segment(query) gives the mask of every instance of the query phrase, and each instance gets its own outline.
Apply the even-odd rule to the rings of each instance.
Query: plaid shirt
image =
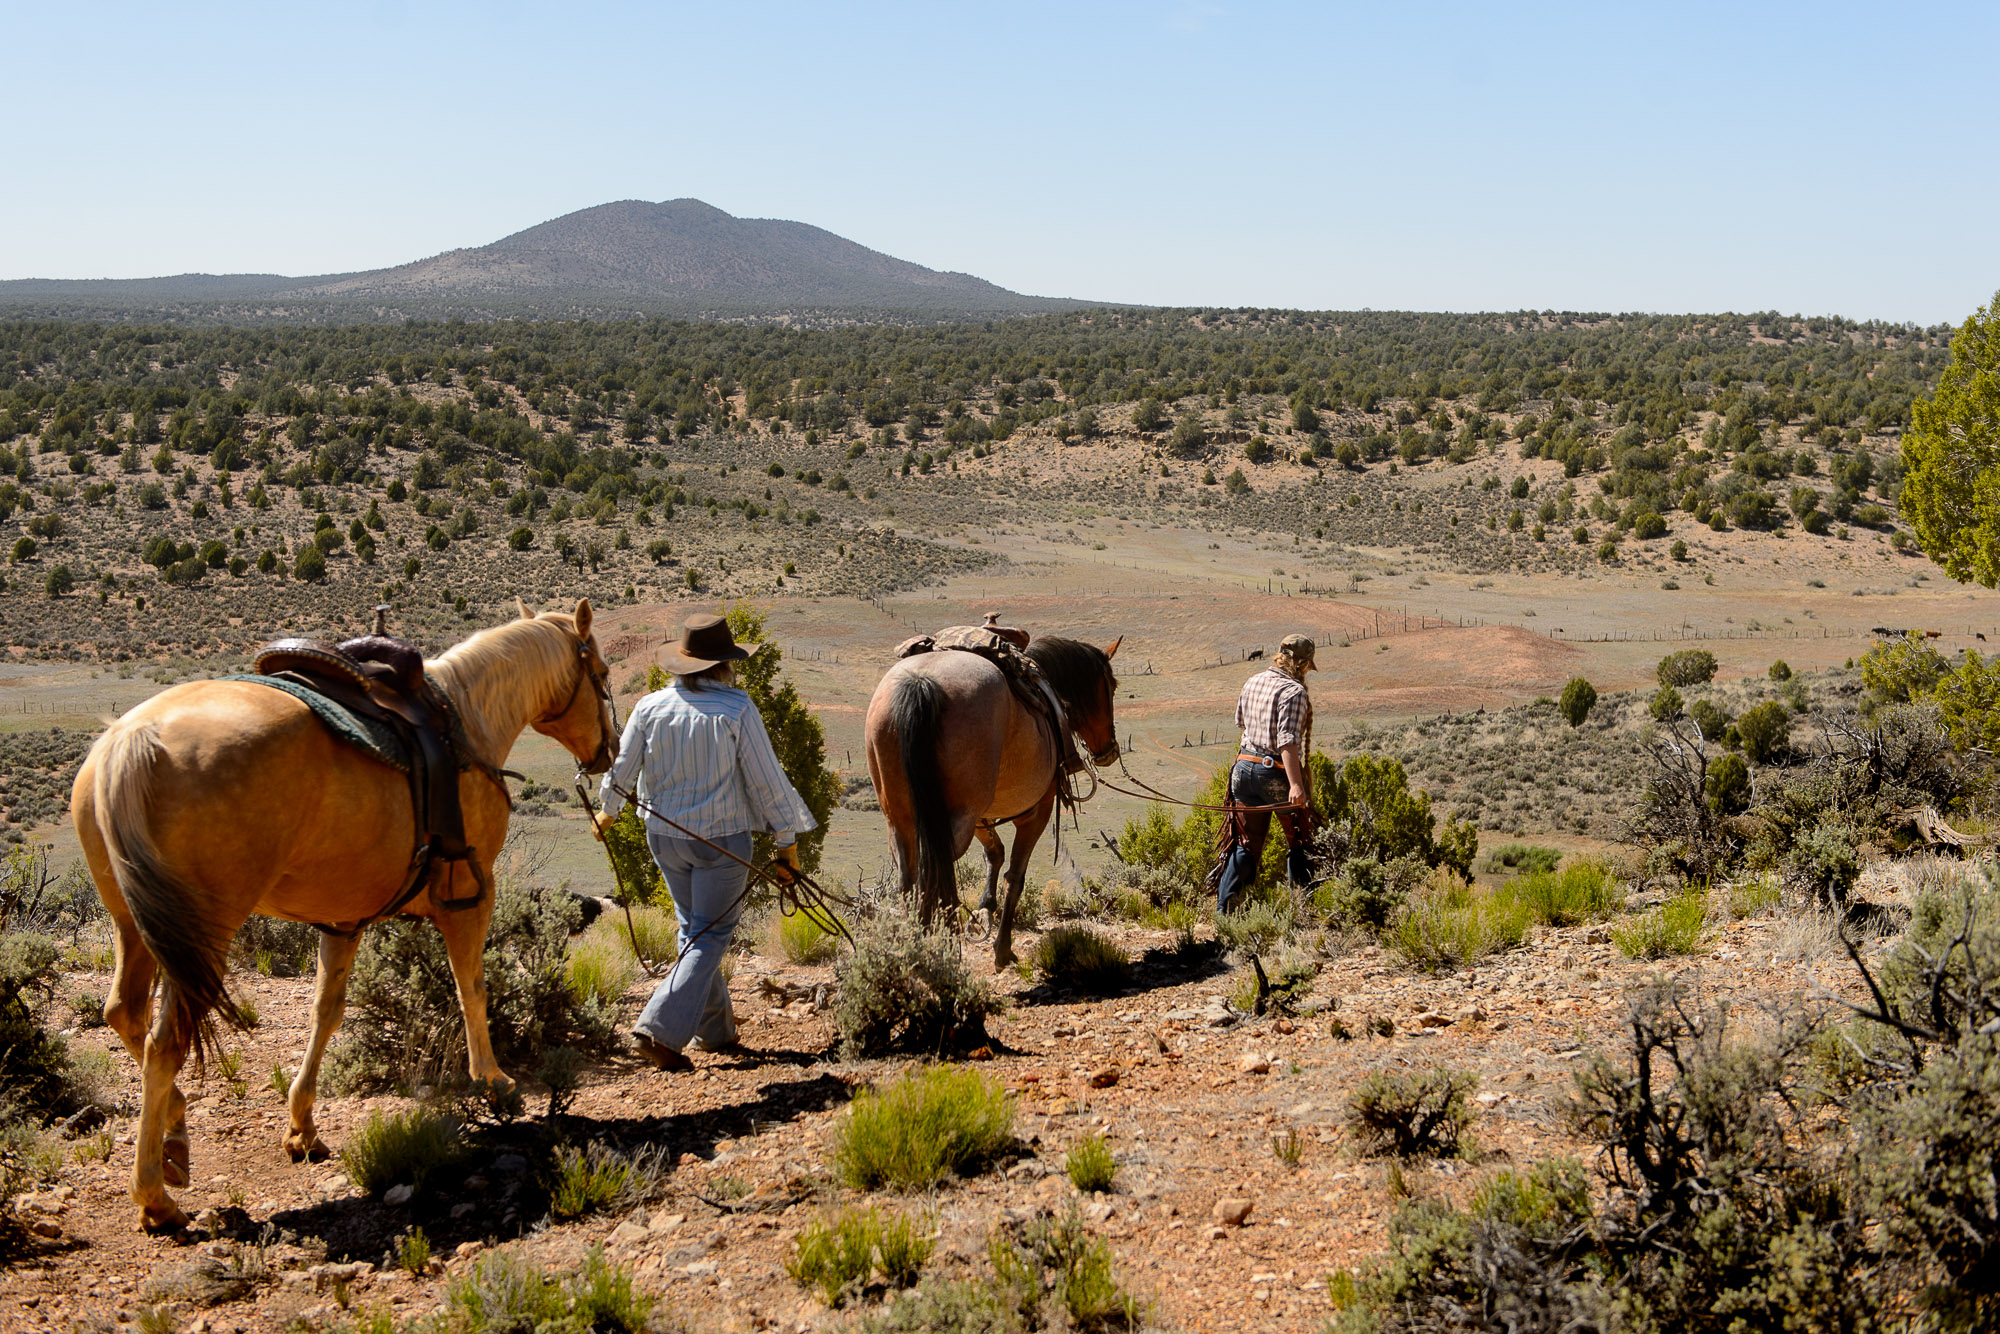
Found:
[[[627,804],[617,788],[633,789],[648,806],[704,838],[714,839],[737,833],[771,830],[779,847],[792,844],[798,834],[815,829],[816,821],[786,777],[774,753],[759,711],[743,689],[708,682],[700,691],[685,690],[678,680],[638,702],[626,724],[616,762],[601,782],[600,799],[606,813],[615,815]],[[649,818],[647,823],[663,835],[678,836],[680,832]]]
[[[1304,685],[1272,667],[1253,676],[1243,686],[1236,709],[1236,723],[1242,730],[1242,744],[1245,749],[1253,748],[1275,755],[1287,745],[1300,745],[1302,750],[1309,735],[1312,716],[1310,700]]]

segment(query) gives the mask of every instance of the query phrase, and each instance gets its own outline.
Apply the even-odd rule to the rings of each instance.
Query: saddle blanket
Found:
[[[410,760],[396,731],[387,723],[361,716],[308,686],[285,678],[254,674],[235,674],[216,678],[220,680],[251,682],[284,692],[308,706],[337,739],[406,774],[410,771]]]

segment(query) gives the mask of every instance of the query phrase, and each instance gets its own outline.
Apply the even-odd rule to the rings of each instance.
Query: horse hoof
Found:
[[[330,1151],[315,1133],[308,1138],[295,1135],[286,1137],[284,1147],[292,1163],[323,1161],[330,1156]]]
[[[191,1225],[188,1216],[170,1200],[160,1206],[147,1206],[142,1211],[141,1227],[143,1232],[153,1235],[172,1234],[184,1231]]]

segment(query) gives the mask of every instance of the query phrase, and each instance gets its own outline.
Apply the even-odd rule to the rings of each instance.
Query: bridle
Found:
[[[597,748],[588,761],[579,761],[580,773],[602,773],[610,767],[615,757],[615,749],[618,732],[615,699],[608,687],[608,670],[601,676],[591,663],[591,649],[587,640],[572,630],[564,630],[575,639],[575,654],[578,670],[571,692],[560,707],[534,721],[533,725],[538,727],[552,722],[564,716],[573,708],[585,683],[589,683],[599,700],[604,704],[610,720],[609,728],[602,728]]]

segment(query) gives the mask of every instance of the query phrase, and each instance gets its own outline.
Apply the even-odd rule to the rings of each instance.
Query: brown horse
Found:
[[[916,893],[921,918],[928,926],[940,904],[958,905],[955,864],[976,836],[985,850],[989,877],[980,907],[993,910],[1005,852],[995,826],[1012,821],[1016,832],[994,944],[995,968],[1013,963],[1012,924],[1031,854],[1054,810],[1065,747],[1043,718],[1022,705],[998,666],[973,652],[940,651],[903,658],[886,673],[871,699],[865,723],[868,764],[906,896]],[[1111,664],[1120,640],[1102,649],[1074,640],[1053,637],[1034,640],[1027,649],[1062,702],[1065,726],[1082,741],[1098,764],[1118,756],[1112,707],[1116,680]]]
[[[93,747],[73,785],[72,812],[88,865],[116,928],[116,967],[105,1017],[142,1066],[143,1096],[131,1190],[147,1230],[178,1229],[187,1219],[164,1187],[189,1180],[185,1106],[175,1078],[212,1009],[234,1017],[224,984],[225,955],[234,934],[251,913],[352,928],[385,908],[406,880],[415,833],[410,794],[403,774],[336,740],[299,699],[253,682],[208,681],[183,684],[153,697],[111,725]],[[505,838],[511,804],[497,771],[525,727],[553,737],[595,773],[609,766],[617,748],[605,685],[606,666],[591,634],[592,610],[586,599],[572,613],[543,613],[478,633],[424,667],[462,721],[475,764],[459,779],[465,832],[478,866],[446,864],[403,914],[431,917],[444,936],[465,1021],[471,1077],[512,1087],[492,1056],[481,957],[493,906],[490,893],[464,910],[441,911],[439,902],[476,894]],[[310,1047],[290,1089],[287,1150],[294,1161],[326,1156],[311,1118],[320,1061],[340,1018],[360,934],[321,936]]]

